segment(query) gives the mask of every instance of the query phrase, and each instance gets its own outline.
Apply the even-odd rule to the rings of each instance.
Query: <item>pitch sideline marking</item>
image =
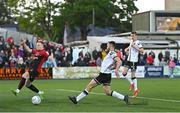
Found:
[[[161,101],[168,102],[180,103],[180,100],[176,100],[164,99],[157,98],[145,97],[135,97],[137,98],[149,100]],[[70,92],[81,93],[82,91],[75,90],[61,89],[54,89],[58,91]],[[103,93],[96,93],[92,92],[89,94],[100,95],[106,95]],[[132,97],[131,95],[130,97]]]

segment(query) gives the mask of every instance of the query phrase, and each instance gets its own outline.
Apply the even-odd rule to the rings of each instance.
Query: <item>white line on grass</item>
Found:
[[[176,100],[164,99],[157,98],[143,97],[136,97],[136,98],[150,100],[160,101],[169,102],[180,103],[180,100]],[[71,92],[79,93],[83,91],[74,90],[62,89],[55,89],[58,91]],[[92,92],[89,94],[100,95],[106,95],[103,93],[96,93]]]

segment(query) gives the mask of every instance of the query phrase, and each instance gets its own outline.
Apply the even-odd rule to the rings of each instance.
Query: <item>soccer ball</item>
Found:
[[[32,99],[32,104],[37,105],[41,103],[41,98],[38,96],[33,96]]]

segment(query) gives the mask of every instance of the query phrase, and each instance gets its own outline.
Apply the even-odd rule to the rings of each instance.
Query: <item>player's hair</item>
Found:
[[[133,34],[137,35],[137,32],[136,31],[132,31],[131,34]]]
[[[113,41],[109,41],[108,43],[111,44],[115,49],[116,43]]]
[[[36,43],[39,43],[44,44],[42,40],[37,40]]]

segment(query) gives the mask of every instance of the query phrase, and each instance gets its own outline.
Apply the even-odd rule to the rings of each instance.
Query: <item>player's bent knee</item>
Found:
[[[88,84],[86,87],[87,91],[90,92],[91,92],[91,90],[97,85],[92,84]]]
[[[27,81],[25,85],[27,88],[31,85],[31,84],[32,83]]]

